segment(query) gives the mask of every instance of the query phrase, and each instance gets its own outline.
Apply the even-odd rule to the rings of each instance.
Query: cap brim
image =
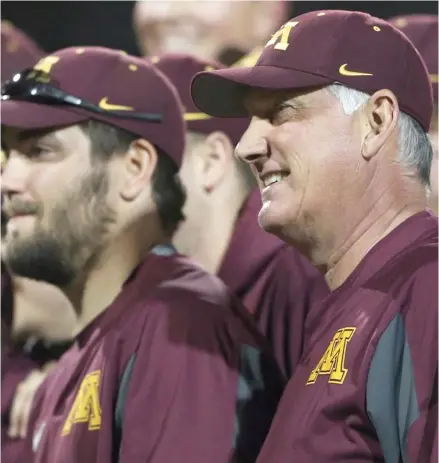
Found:
[[[191,94],[195,105],[203,112],[215,117],[250,117],[245,107],[244,100],[247,89],[252,88],[279,90],[291,90],[328,85],[334,80],[316,74],[290,69],[259,65],[249,68],[232,68],[198,73],[193,79],[191,85]]]
[[[1,102],[1,124],[4,126],[31,130],[36,129],[43,129],[53,127],[71,125],[78,123],[89,118],[81,109],[71,108],[68,109],[22,101],[14,101],[10,100]]]

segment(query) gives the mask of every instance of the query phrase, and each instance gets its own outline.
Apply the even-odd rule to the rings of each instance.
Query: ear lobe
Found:
[[[233,154],[234,150],[230,140],[223,132],[212,132],[206,139],[206,148],[203,161],[203,186],[205,191],[209,193],[214,190],[216,186],[220,184],[223,179],[227,175],[228,169],[233,160]]]
[[[394,94],[389,90],[380,90],[373,94],[368,101],[366,105],[365,110],[367,120],[368,132],[363,140],[362,149],[362,157],[368,160],[380,152],[381,148],[385,145],[394,132],[396,128],[399,115],[399,108],[397,100]]]
[[[122,198],[127,201],[132,201],[136,199],[150,182],[157,164],[157,152],[155,148],[151,143],[144,139],[137,139],[131,143],[127,151],[123,156],[122,166],[124,177],[121,191],[120,193]]]

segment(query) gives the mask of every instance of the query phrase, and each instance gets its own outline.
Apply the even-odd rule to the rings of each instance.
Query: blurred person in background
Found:
[[[200,58],[217,60],[227,65],[231,65],[254,48],[256,44],[262,44],[270,34],[277,29],[287,16],[287,12],[291,2],[279,0],[269,1],[243,1],[229,0],[201,2],[197,1],[170,1],[166,0],[156,1],[140,1],[136,2],[133,12],[133,23],[140,50],[145,55],[154,56],[169,52],[191,53]]]
[[[415,47],[398,29],[381,19],[356,11],[327,10],[310,12],[287,21],[268,41],[255,67],[205,71],[196,75],[190,88],[198,110],[217,117],[253,117],[249,128],[235,150],[238,158],[250,165],[261,191],[262,203],[258,218],[262,227],[297,248],[324,274],[331,292],[322,304],[315,304],[307,318],[304,353],[284,393],[257,463],[315,462],[380,462],[436,463],[438,454],[438,410],[437,406],[438,370],[438,219],[426,206],[433,149],[428,136],[433,110],[433,96],[427,68]],[[259,127],[260,118],[268,124]]]
[[[431,191],[429,199],[429,205],[434,212],[438,215],[438,15],[422,15],[418,14],[416,15],[407,15],[394,17],[389,20],[392,24],[400,29],[411,41],[415,46],[421,55],[428,69],[433,89],[434,105],[434,111],[431,125],[429,133],[431,143],[433,147],[433,160],[430,175],[430,183]]]
[[[72,47],[55,52],[3,88],[1,112],[7,156],[2,185],[9,220],[3,259],[16,274],[45,281],[61,288],[74,306],[78,321],[74,345],[61,359],[40,388],[34,403],[30,438],[37,463],[101,462],[105,461],[167,463],[183,459],[192,463],[239,461],[255,461],[274,414],[285,381],[248,314],[221,281],[175,251],[170,242],[182,218],[186,194],[177,174],[186,142],[181,103],[171,83],[146,61],[115,50],[97,47]]]
[[[2,462],[11,463],[23,461],[23,437],[25,437],[33,396],[55,362],[70,345],[76,317],[69,301],[59,289],[46,283],[13,275],[1,261],[2,296],[1,317],[2,327],[2,349],[1,382],[2,393],[1,408],[2,432]],[[1,27],[1,78],[3,83],[9,80],[16,72],[34,65],[44,54],[43,50],[28,36],[10,23],[2,20]],[[7,225],[7,219],[2,210],[1,221],[2,248]],[[6,160],[2,149],[1,171]]]
[[[17,72],[36,63],[45,53],[36,42],[8,21],[1,21],[1,81],[4,82],[10,79]]]
[[[184,106],[184,115],[187,126],[187,143],[180,174],[188,195],[184,211],[186,218],[175,234],[174,243],[179,251],[194,258],[208,271],[219,276],[240,299],[257,321],[259,327],[271,344],[278,362],[287,376],[291,376],[302,352],[305,318],[311,306],[325,297],[328,289],[322,276],[300,253],[277,238],[263,231],[257,223],[257,215],[261,205],[260,195],[250,168],[234,158],[234,148],[248,127],[249,118],[214,118],[198,111],[190,96],[190,83],[195,74],[206,69],[223,69],[219,63],[198,58],[193,55],[168,53],[152,59],[156,67],[166,75],[177,89]],[[266,122],[260,120],[259,125],[265,126]]]

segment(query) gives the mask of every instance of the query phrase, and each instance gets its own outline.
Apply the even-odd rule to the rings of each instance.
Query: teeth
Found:
[[[279,173],[275,174],[272,174],[266,177],[263,182],[264,182],[264,186],[267,187],[277,182],[281,181],[281,180],[283,177],[283,175]]]

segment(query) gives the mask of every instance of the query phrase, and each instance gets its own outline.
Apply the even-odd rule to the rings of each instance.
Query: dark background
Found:
[[[1,1],[1,17],[10,21],[30,35],[48,52],[69,46],[96,45],[122,49],[137,56],[139,52],[131,26],[133,2],[129,1],[100,2],[91,1]],[[291,16],[301,14],[311,10],[333,9],[360,10],[385,19],[398,14],[417,13],[438,14],[438,1],[432,1],[297,1],[291,3]]]

